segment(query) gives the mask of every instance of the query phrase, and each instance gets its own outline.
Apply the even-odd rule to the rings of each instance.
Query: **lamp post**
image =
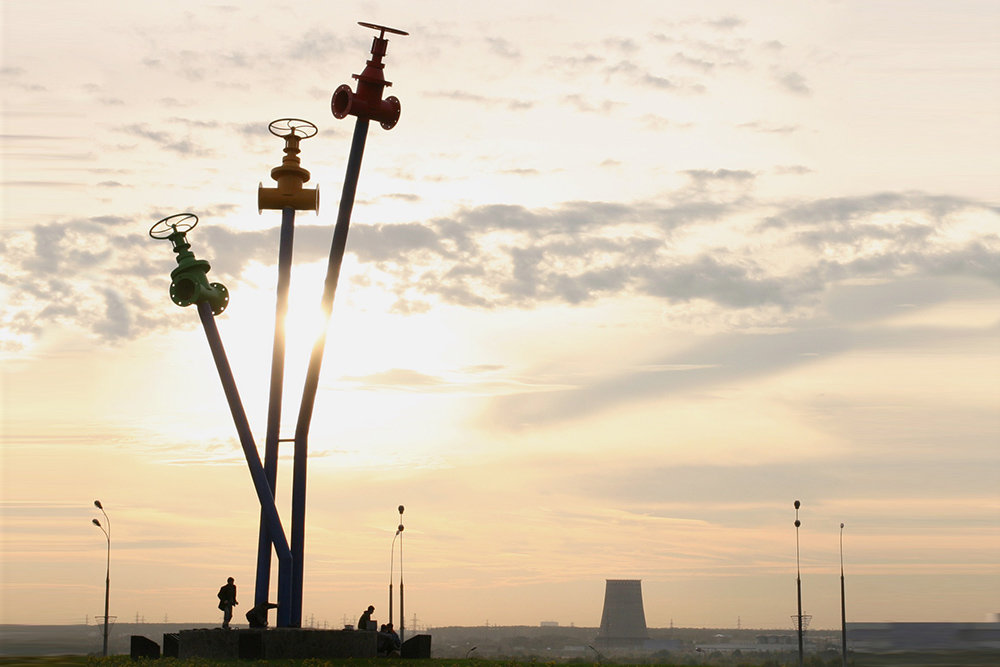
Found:
[[[393,577],[394,555],[394,550],[395,542],[403,530],[402,524],[400,523],[392,541],[390,560],[389,594],[389,604],[388,608],[389,618],[389,624],[393,624]]]
[[[840,566],[841,572],[840,576],[841,594],[842,635],[842,657],[843,667],[847,667],[848,662],[847,645],[846,608],[845,583],[843,556],[843,533],[845,525],[842,521],[840,524]]]
[[[801,504],[799,500],[794,500],[795,517],[794,525],[796,530],[796,567],[797,575],[796,579],[797,589],[797,627],[798,649],[798,663],[799,667],[803,667],[804,661],[803,626],[801,589],[799,546],[799,528],[801,523],[798,517],[798,511]]]
[[[402,518],[404,506],[399,504],[398,508],[400,519],[398,529],[398,533],[400,537],[400,585],[399,589],[400,595],[400,623],[399,634],[401,644],[405,639],[404,595],[403,572],[403,540],[402,535],[404,528]]]
[[[103,656],[107,658],[108,652],[109,622],[109,601],[110,579],[110,521],[99,500],[94,500],[94,506],[101,510],[107,525],[107,529],[102,525],[98,519],[93,519],[92,523],[98,527],[105,534],[107,542],[107,555],[106,578],[103,641]]]

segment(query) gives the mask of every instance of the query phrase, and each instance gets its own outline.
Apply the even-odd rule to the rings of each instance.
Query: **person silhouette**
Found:
[[[372,621],[371,616],[375,609],[374,605],[369,605],[366,611],[363,612],[358,621],[357,628],[359,630],[368,630],[369,626]]]
[[[236,598],[237,593],[237,589],[234,582],[234,578],[230,577],[227,580],[227,584],[221,587],[218,593],[218,597],[220,601],[218,608],[223,611],[224,615],[222,627],[229,630],[233,612],[232,610],[234,606],[239,604]]]
[[[278,608],[278,604],[267,602],[263,602],[256,605],[244,615],[245,616],[251,628],[263,628],[268,626],[268,610]]]

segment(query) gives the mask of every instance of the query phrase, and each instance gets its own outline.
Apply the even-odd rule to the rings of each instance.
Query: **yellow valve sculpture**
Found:
[[[258,190],[258,207],[261,212],[266,209],[276,209],[311,210],[319,212],[319,189],[302,187],[310,178],[310,172],[302,167],[298,155],[300,151],[299,144],[301,140],[314,136],[317,132],[316,126],[308,121],[292,118],[274,120],[269,126],[269,132],[285,140],[284,156],[282,164],[272,169],[271,176],[277,183],[277,187],[265,188],[261,183]]]

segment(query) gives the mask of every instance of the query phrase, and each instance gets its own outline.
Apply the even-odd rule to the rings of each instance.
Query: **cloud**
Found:
[[[516,60],[521,57],[521,51],[508,40],[502,38],[486,37],[485,41],[489,48],[490,52],[505,59]]]
[[[539,170],[532,168],[514,168],[510,169],[504,169],[498,173],[520,176],[536,176],[540,173]],[[614,164],[613,162],[605,161],[605,163]],[[602,164],[602,166],[608,166],[603,164]]]
[[[664,90],[675,89],[677,86],[670,79],[660,76],[654,75],[650,73],[644,73],[638,80],[645,85]]]
[[[485,425],[516,430],[576,420],[582,415],[594,416],[636,402],[711,394],[716,388],[733,386],[749,379],[759,379],[855,351],[889,350],[898,351],[910,346],[979,346],[997,333],[995,329],[984,331],[959,327],[883,326],[882,321],[899,311],[900,299],[911,299],[918,294],[914,285],[894,284],[881,291],[877,287],[840,288],[832,290],[830,314],[836,314],[839,325],[830,327],[827,316],[797,322],[792,330],[758,334],[743,330],[711,336],[687,348],[650,359],[648,368],[626,368],[597,378],[582,378],[576,374],[552,377],[553,384],[565,383],[569,387],[540,394],[503,396],[495,400],[483,417]],[[958,289],[968,289],[968,283],[956,281],[947,289],[928,290],[919,303],[923,306],[961,297]],[[941,439],[908,432],[904,426],[910,418],[903,414],[896,419],[902,431],[883,439],[913,447],[919,436],[933,443]],[[971,452],[977,449],[977,440],[986,443],[996,435],[970,432],[964,436],[963,446]],[[854,442],[874,441],[876,436],[872,430],[854,429],[847,439]],[[952,437],[962,429],[960,423],[949,427]],[[982,414],[968,423],[982,424]],[[854,424],[864,415],[852,415]]]
[[[802,175],[815,172],[814,170],[804,165],[778,165],[773,168],[774,174],[785,175]]]
[[[696,182],[702,183],[712,181],[723,181],[740,182],[752,180],[756,177],[752,172],[744,170],[716,169],[717,170],[691,169],[682,172]]]
[[[742,123],[736,126],[742,129],[746,129],[757,132],[771,134],[790,134],[799,131],[799,126],[795,125],[776,125],[760,121],[753,121],[751,122]]]
[[[721,262],[714,256],[702,255],[679,265],[653,269],[648,267],[643,271],[639,288],[644,293],[675,301],[688,301],[698,299],[705,299],[727,307],[740,308],[769,305],[789,306],[801,300],[803,292],[816,293],[822,288],[822,283],[808,276],[805,280],[789,280],[785,278],[767,276],[760,264],[742,258],[727,262]]]
[[[563,96],[563,102],[568,105],[573,107],[578,111],[584,113],[595,113],[603,115],[610,115],[615,109],[624,105],[624,103],[615,101],[610,99],[594,100],[589,95],[573,94]]]
[[[341,378],[343,381],[354,382],[362,385],[366,388],[396,388],[421,389],[438,386],[445,384],[442,379],[424,374],[413,370],[396,368],[363,377],[353,376],[345,376]]]
[[[681,52],[676,52],[672,58],[672,62],[699,70],[704,73],[710,73],[716,67],[716,63],[700,58],[687,55]]]
[[[146,139],[157,145],[160,149],[170,151],[186,157],[208,157],[214,152],[206,148],[203,143],[196,142],[191,136],[179,137],[165,130],[152,129],[145,123],[126,125],[116,130],[128,135]]]
[[[524,110],[532,108],[535,102],[525,100],[486,96],[465,91],[438,91],[436,92],[427,93],[427,97],[434,97],[454,100],[464,102],[469,102],[491,107],[504,107],[510,110]]]
[[[687,129],[694,127],[694,123],[688,122],[682,122],[660,116],[653,114],[644,114],[640,119],[644,127],[650,130],[657,131],[661,131],[665,129]]]
[[[295,39],[290,41],[286,56],[293,61],[304,61],[310,64],[330,60],[334,56],[345,51],[348,45],[346,41],[335,33],[327,29],[313,27],[305,31]]]
[[[953,276],[1000,282],[1000,236],[990,226],[999,214],[987,205],[963,198],[912,192],[886,192],[860,196],[784,202],[757,201],[751,194],[756,175],[747,169],[686,169],[691,185],[659,200],[632,203],[579,201],[541,209],[500,203],[467,208],[425,222],[353,225],[347,249],[359,262],[363,280],[395,296],[394,312],[424,312],[438,303],[478,309],[532,309],[555,304],[584,305],[605,298],[637,296],[657,299],[672,308],[705,303],[720,313],[766,312],[776,326],[823,306],[822,297],[833,287],[858,280],[894,281]],[[129,216],[99,216],[34,226],[5,240],[4,284],[21,286],[3,307],[2,326],[20,334],[36,332],[48,322],[75,323],[105,340],[136,336],[162,325],[164,309],[149,304],[171,267],[164,247],[154,250]],[[232,284],[250,263],[273,264],[277,253],[277,228],[247,232],[216,224],[198,230],[197,256],[210,259],[219,280]],[[321,261],[327,257],[333,232],[329,226],[299,225],[295,234],[295,262]],[[108,272],[129,277],[115,292],[108,292],[100,277]],[[227,215],[230,205],[216,205],[214,215]]]
[[[709,25],[720,30],[726,31],[741,27],[746,24],[745,20],[739,17],[733,16],[726,16],[718,19],[706,21],[707,25]]]
[[[782,227],[819,223],[849,224],[856,220],[885,213],[896,212],[906,213],[925,212],[934,219],[967,209],[986,208],[983,204],[953,196],[932,195],[918,192],[881,192],[866,195],[825,198],[799,203],[791,203],[765,219],[766,225]]]
[[[602,41],[602,45],[610,50],[619,51],[623,53],[634,53],[638,51],[639,47],[635,40],[630,38],[617,38],[607,38]]]
[[[788,72],[775,75],[775,79],[783,89],[794,94],[804,96],[811,95],[812,91],[807,84],[804,76],[796,72]]]
[[[94,331],[106,340],[111,341],[128,338],[131,332],[132,320],[130,312],[120,293],[114,289],[106,288],[101,291],[105,304],[105,317],[97,322],[94,327]]]
[[[755,334],[736,333],[716,336],[703,343],[670,356],[652,361],[665,367],[658,371],[627,369],[567,390],[528,397],[514,395],[499,399],[492,405],[486,418],[489,423],[515,429],[528,425],[537,426],[572,419],[584,414],[592,415],[638,400],[681,394],[690,395],[693,391],[771,373],[815,360],[813,355],[835,355],[849,349],[851,338],[848,331],[835,329],[807,329],[777,334]],[[678,372],[672,367],[678,364],[696,366],[691,370]]]
[[[722,458],[716,462],[699,465],[681,464],[627,469],[610,476],[604,471],[577,472],[574,477],[592,498],[603,498],[614,506],[668,506],[676,517],[694,516],[724,525],[738,525],[746,513],[754,512],[760,504],[773,502],[776,497],[791,497],[802,492],[802,463],[794,461],[779,462],[768,460],[760,465],[738,463]],[[822,466],[810,466],[808,480],[809,501],[813,506],[833,504],[843,499],[860,497],[869,499],[873,507],[898,497],[907,490],[920,489],[929,496],[954,496],[977,499],[993,496],[990,468],[975,461],[944,459],[938,462],[938,474],[927,476],[926,462],[905,460],[895,448],[826,461]],[[986,510],[972,506],[963,510],[956,508],[950,511],[975,516]],[[879,513],[883,521],[887,510],[883,508]]]
[[[151,288],[150,278],[163,276],[162,267],[134,261],[145,238],[129,228],[132,222],[113,216],[98,216],[93,218],[36,225],[30,231],[13,234],[4,244],[8,262],[0,273],[0,282],[18,288],[11,291],[7,302],[0,309],[0,326],[9,332],[36,335],[55,324],[75,326],[90,331],[95,337],[109,341],[134,336],[158,327],[161,317],[156,308],[151,308],[146,296]],[[109,287],[109,276],[115,276],[114,287]]]

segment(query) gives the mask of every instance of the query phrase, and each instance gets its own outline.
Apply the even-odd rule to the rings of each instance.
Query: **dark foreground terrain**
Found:
[[[535,664],[603,665],[717,665],[721,667],[798,667],[794,633],[784,630],[683,628],[649,628],[650,642],[643,651],[630,654],[596,645],[597,628],[520,626],[437,627],[425,631],[432,635],[431,655],[433,667],[500,667]],[[137,664],[128,658],[130,635],[143,635],[159,643],[164,634],[200,626],[195,623],[173,624],[139,624],[119,623],[111,628],[109,650],[113,657],[101,658],[102,627],[92,625],[33,626],[25,625],[0,625],[0,665],[124,667]],[[997,667],[1000,663],[1000,643],[991,635],[977,645],[959,633],[955,642],[923,647],[908,645],[864,645],[861,631],[856,632],[858,650],[850,653],[848,664],[853,667]],[[279,667],[324,667],[343,663],[355,667],[404,667],[419,661],[385,658],[336,662],[323,659],[225,662],[202,659],[182,660],[163,658],[149,667],[210,667],[223,664],[242,665],[258,664]],[[839,631],[811,630],[807,635],[805,667],[842,667]],[[928,625],[913,636],[927,638],[936,626]],[[986,629],[994,633],[994,624]]]
[[[404,667],[419,664],[435,667],[514,667],[522,665],[557,664],[532,660],[435,659],[419,661],[384,658],[365,660],[328,661],[319,659],[278,661],[222,661],[161,659],[157,661],[133,661],[126,655],[106,657],[81,656],[0,657],[0,665],[35,667],[134,667],[138,664],[161,667],[211,667],[227,665],[234,667],[257,665],[273,667]],[[1000,651],[946,651],[938,652],[877,654],[850,655],[849,666],[854,667],[994,667],[1000,663]],[[694,661],[662,662],[653,660],[644,662],[594,662],[572,661],[568,663],[584,667],[604,664],[633,665],[645,664],[674,665],[720,665],[726,667],[797,667],[797,655],[779,657],[718,655],[695,656]],[[840,667],[842,663],[840,656],[809,656],[805,662],[807,667]]]

